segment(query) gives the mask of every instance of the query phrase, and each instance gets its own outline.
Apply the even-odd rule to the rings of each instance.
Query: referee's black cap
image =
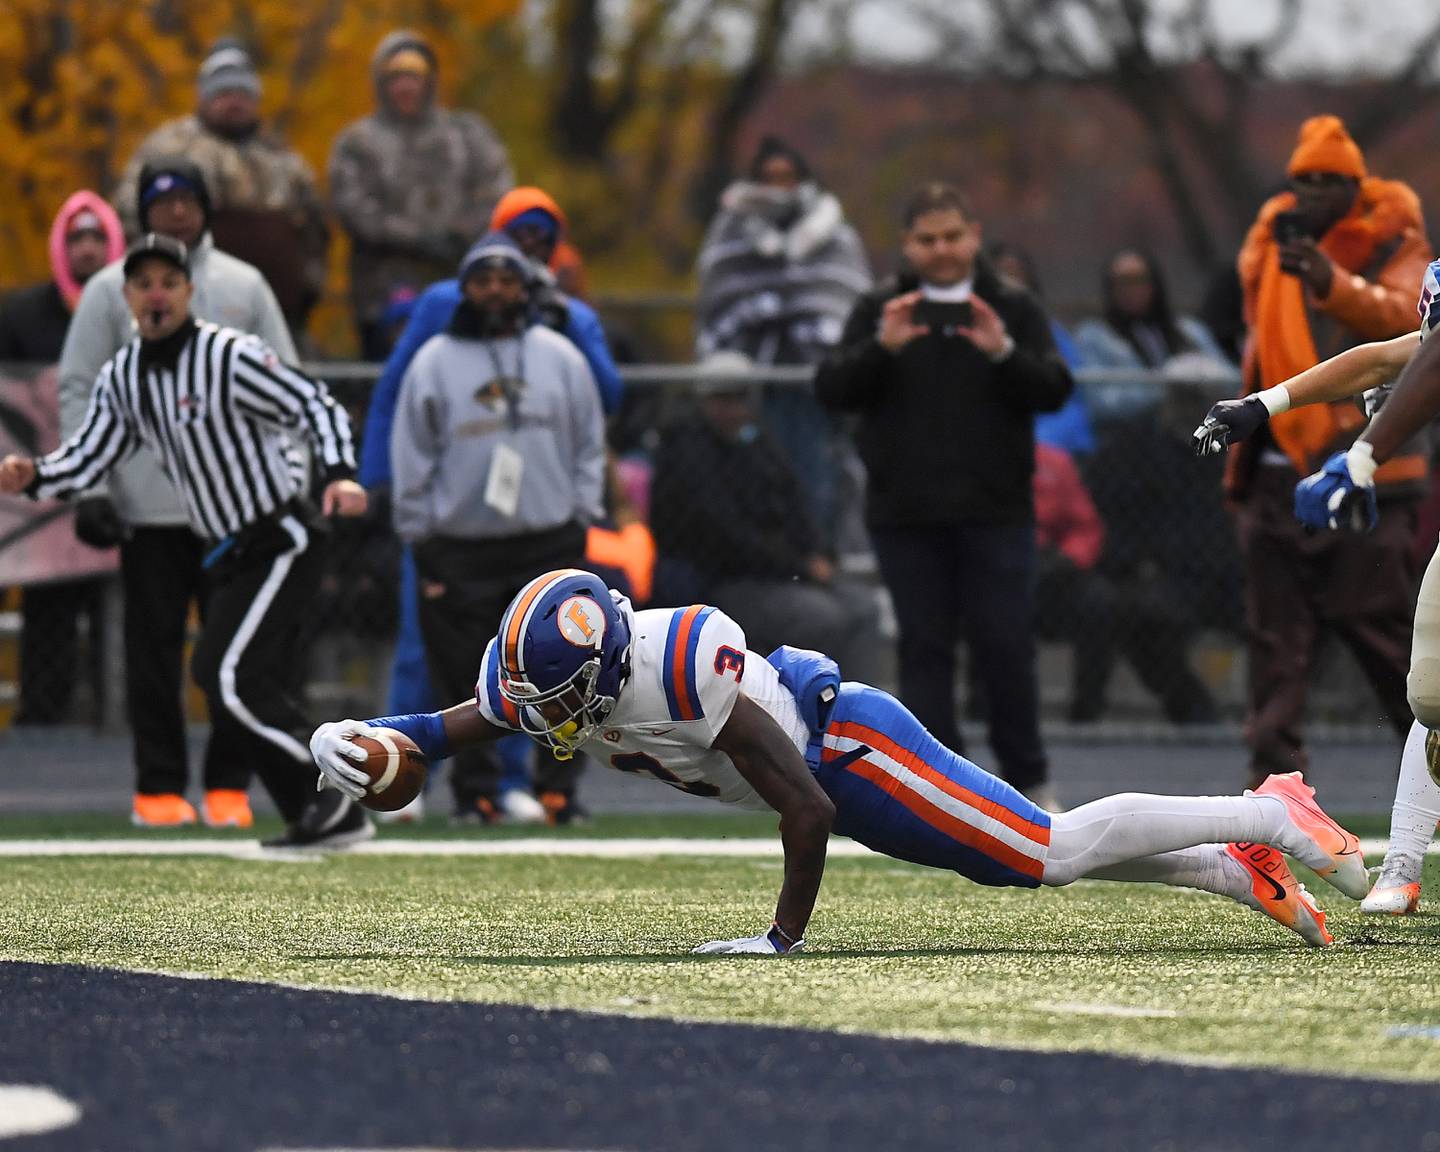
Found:
[[[163,234],[151,232],[145,234],[132,243],[126,251],[123,266],[124,277],[129,279],[138,265],[146,259],[157,258],[173,264],[189,279],[190,271],[188,263],[189,253],[186,245],[177,239]]]

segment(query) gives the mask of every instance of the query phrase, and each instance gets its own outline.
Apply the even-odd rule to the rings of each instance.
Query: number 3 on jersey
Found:
[[[633,753],[611,755],[610,760],[611,766],[626,773],[645,773],[675,788],[693,795],[707,797],[717,797],[721,792],[713,785],[702,781],[692,782],[685,781],[667,769],[655,758],[645,753],[637,752]]]
[[[714,662],[714,670],[716,674],[722,676],[729,672],[733,672],[736,684],[741,681],[743,674],[745,654],[741,651],[729,646],[721,646],[717,650]]]

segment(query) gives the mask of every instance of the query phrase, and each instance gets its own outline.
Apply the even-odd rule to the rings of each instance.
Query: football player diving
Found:
[[[1364,896],[1367,879],[1357,840],[1321,811],[1298,773],[1277,775],[1241,797],[1110,796],[1052,816],[1002,781],[944,747],[894,698],[862,683],[841,683],[836,663],[818,653],[782,647],[766,658],[748,650],[738,624],[712,606],[637,611],[591,573],[561,569],[535,578],[513,599],[480,663],[476,697],[441,712],[324,723],[309,743],[322,777],[316,782],[360,799],[369,780],[351,738],[376,725],[406,732],[432,763],[468,744],[522,731],[563,756],[584,753],[617,770],[650,775],[676,788],[731,804],[778,812],[784,855],[783,881],[772,923],[754,936],[702,944],[695,952],[779,954],[800,950],[816,902],[832,830],[893,858],[955,871],[978,883],[996,886],[1063,886],[1082,878],[1163,883],[1216,893],[1263,912],[1316,947],[1332,942],[1321,910],[1292,874],[1280,853],[1293,855],[1351,898]]]
[[[1311,529],[1369,530],[1379,515],[1373,474],[1396,450],[1440,413],[1440,339],[1425,340],[1440,319],[1440,260],[1426,268],[1419,304],[1421,330],[1393,339],[1354,347],[1272,388],[1214,405],[1193,435],[1197,455],[1217,453],[1255,433],[1274,413],[1361,395],[1372,422],[1348,450],[1333,455],[1319,471],[1299,483],[1296,492],[1296,516]],[[1391,817],[1390,844],[1376,881],[1360,907],[1367,914],[1410,914],[1418,909],[1425,852],[1440,820],[1440,617],[1440,549],[1436,547],[1421,582],[1416,606],[1407,695],[1415,720],[1405,742]]]

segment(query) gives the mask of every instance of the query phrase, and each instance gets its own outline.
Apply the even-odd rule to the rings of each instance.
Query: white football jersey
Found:
[[[710,747],[728,720],[741,690],[773,717],[803,754],[809,737],[792,694],[780,684],[779,675],[763,656],[746,650],[743,630],[723,612],[705,605],[634,612],[621,605],[631,624],[631,673],[608,720],[581,749],[593,759],[617,770],[648,775],[687,792],[754,809],[770,810],[725,754]],[[500,695],[498,662],[493,640],[485,654],[476,696],[481,715],[491,724],[519,731],[518,714]]]

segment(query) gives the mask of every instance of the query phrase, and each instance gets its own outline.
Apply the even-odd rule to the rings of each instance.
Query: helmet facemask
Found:
[[[601,670],[601,653],[597,653],[582,664],[570,678],[550,690],[541,692],[523,677],[501,679],[500,690],[503,697],[517,706],[522,731],[549,749],[557,760],[568,760],[602,725],[615,706],[615,697],[598,694],[597,685]]]

